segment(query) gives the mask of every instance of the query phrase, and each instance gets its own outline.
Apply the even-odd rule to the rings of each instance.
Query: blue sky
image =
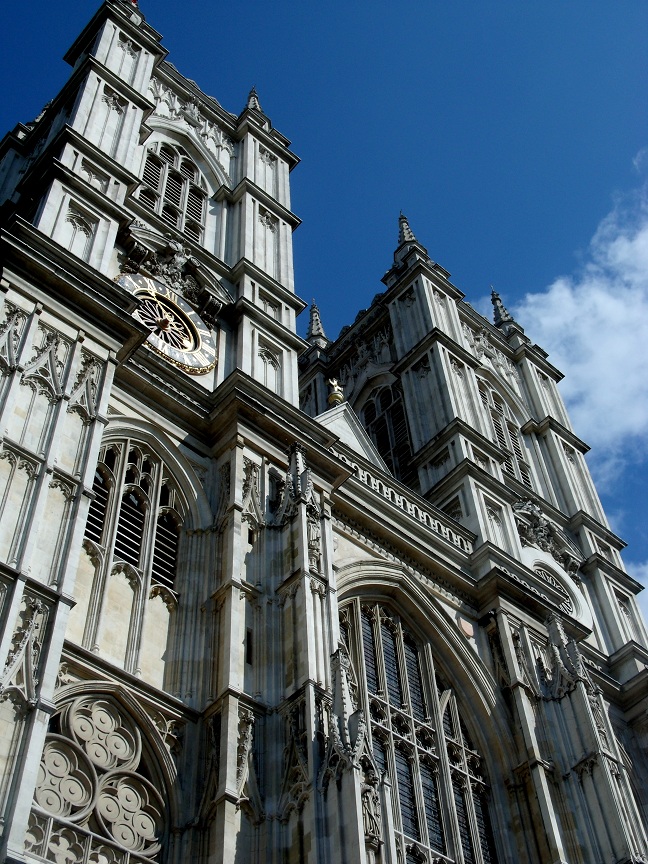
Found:
[[[642,0],[550,0],[535,4],[511,0],[412,0],[404,3],[331,0],[327,3],[249,0],[246,4],[141,0],[147,20],[163,34],[170,61],[233,112],[242,110],[250,86],[256,85],[263,108],[303,160],[293,173],[293,208],[304,222],[294,236],[297,292],[307,300],[316,297],[330,338],[381,290],[380,278],[390,265],[401,208],[430,254],[451,272],[453,281],[480,310],[492,283],[529,334],[567,375],[561,388],[572,409],[577,433],[594,447],[590,461],[614,529],[630,543],[626,558],[634,573],[648,579],[648,505],[645,491],[648,472],[648,127],[648,5]],[[0,125],[4,130],[34,117],[68,77],[62,55],[99,4],[94,2],[33,0],[28,4],[5,4],[0,69],[4,83]]]

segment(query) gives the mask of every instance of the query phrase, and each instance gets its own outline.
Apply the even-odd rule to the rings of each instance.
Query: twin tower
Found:
[[[132,2],[106,0],[67,54],[72,77],[36,120],[16,127],[0,144],[0,851],[2,861],[71,864],[616,864],[647,861],[648,651],[634,596],[641,587],[625,573],[619,554],[624,544],[610,530],[556,385],[562,377],[495,296],[493,323],[476,313],[400,216],[397,247],[381,293],[331,342],[313,304],[306,341],[296,334],[296,317],[306,306],[294,292],[289,174],[298,161],[252,91],[241,114],[231,114],[168,63],[158,35]]]

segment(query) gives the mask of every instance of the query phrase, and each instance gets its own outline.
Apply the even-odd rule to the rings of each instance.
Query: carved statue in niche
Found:
[[[321,546],[321,529],[319,508],[308,504],[307,509],[308,558],[309,560],[309,567],[311,571],[320,572]]]
[[[361,785],[361,794],[363,826],[366,841],[380,841],[381,837],[381,818],[380,799],[378,791],[378,778],[372,768],[368,768],[365,772]]]

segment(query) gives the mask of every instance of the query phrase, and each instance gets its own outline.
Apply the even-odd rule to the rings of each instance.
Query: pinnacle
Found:
[[[503,304],[499,294],[491,287],[491,299],[494,309],[494,320],[495,326],[499,327],[503,324],[512,323],[516,323],[514,319]]]
[[[310,317],[306,340],[314,345],[324,348],[330,343],[326,335],[321,321],[319,309],[313,299],[310,309]]]
[[[253,86],[249,93],[246,108],[254,110],[263,113],[255,86]]]
[[[400,245],[405,242],[417,242],[416,238],[411,229],[407,218],[401,211],[399,218],[399,227],[398,244]]]

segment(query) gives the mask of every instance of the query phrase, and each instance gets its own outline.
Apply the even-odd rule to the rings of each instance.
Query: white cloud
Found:
[[[629,462],[644,459],[648,453],[648,184],[641,189],[619,198],[612,211],[600,224],[587,251],[585,263],[576,276],[560,276],[544,292],[527,295],[512,311],[529,336],[550,354],[549,358],[566,376],[561,386],[577,434],[593,446],[593,467],[599,483],[608,484]]]

